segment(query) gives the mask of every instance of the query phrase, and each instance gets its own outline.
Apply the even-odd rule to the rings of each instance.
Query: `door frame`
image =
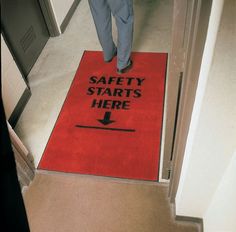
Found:
[[[174,73],[179,75],[174,77],[179,79],[174,83],[178,83],[178,88],[176,88],[174,93],[177,97],[176,99],[170,98],[167,101],[167,109],[172,99],[172,105],[177,113],[173,115],[167,110],[167,116],[172,123],[172,127],[170,127],[173,133],[166,133],[165,141],[168,141],[163,148],[166,148],[167,144],[172,144],[171,149],[167,150],[170,154],[164,154],[173,157],[171,164],[170,184],[169,189],[169,195],[171,203],[174,203],[179,183],[184,156],[184,155],[193,108],[197,87],[203,54],[207,33],[212,4],[212,0],[192,0],[191,4],[184,8],[182,4],[187,4],[191,1],[175,0],[174,15],[184,18],[181,15],[182,9],[187,9],[188,11],[186,19],[189,19],[189,31],[183,30],[179,30],[179,35],[172,38],[177,44],[183,42],[183,38],[186,39],[182,32],[187,33],[186,50],[182,49],[183,51],[173,50],[172,57],[177,60],[178,67],[171,66],[169,67],[176,71]],[[180,24],[174,23],[173,32],[178,31],[178,25],[185,27],[187,24],[180,20]],[[172,75],[168,78],[174,78]],[[168,124],[165,129],[168,130]],[[177,102],[178,96],[179,98],[179,102]],[[174,48],[173,43],[171,48]]]
[[[169,62],[169,66],[166,91],[167,95],[166,108],[166,116],[165,133],[164,140],[163,163],[161,175],[163,179],[170,180],[171,169],[171,165],[173,157],[173,150],[176,133],[176,128],[178,117],[180,98],[182,87],[182,83],[184,68],[186,61],[186,55],[188,47],[188,43],[190,35],[190,25],[191,11],[193,0],[175,0],[173,8],[173,15],[172,36],[170,58]]]
[[[52,4],[50,0],[39,0],[39,4],[42,11],[43,17],[44,15],[45,22],[47,26],[49,33],[50,37],[55,37],[60,35],[61,33],[59,28],[58,27],[57,21],[55,15]]]

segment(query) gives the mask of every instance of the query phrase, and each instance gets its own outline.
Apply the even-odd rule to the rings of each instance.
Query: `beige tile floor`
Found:
[[[58,37],[49,40],[32,70],[29,75],[28,79],[32,94],[31,98],[17,124],[16,128],[16,132],[33,155],[35,160],[36,167],[39,162],[46,144],[62,105],[81,58],[84,50],[101,50],[97,37],[95,29],[89,9],[87,0],[82,0],[71,21],[64,34]],[[172,0],[134,0],[135,22],[133,51],[156,51],[169,52],[170,48],[171,28]],[[114,25],[114,39],[116,39],[116,31]]]
[[[168,185],[139,181],[129,181],[110,178],[88,176],[39,171],[31,185],[24,191],[24,198],[32,232],[101,232],[146,232],[185,232],[198,231],[198,227],[194,224],[175,222],[173,218],[173,212],[167,200]],[[82,0],[71,21],[65,33],[59,37],[50,39],[29,75],[29,84],[32,92],[32,96],[23,113],[16,127],[16,132],[33,155],[37,167],[46,144],[77,68],[84,50],[101,50],[86,0]],[[170,46],[173,0],[134,0],[135,23],[133,51],[170,52]],[[116,38],[116,32],[114,28],[114,38]]]

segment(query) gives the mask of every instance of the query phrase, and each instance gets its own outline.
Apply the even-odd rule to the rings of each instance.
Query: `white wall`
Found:
[[[236,180],[236,150],[225,173],[221,180],[219,185],[213,197],[208,209],[205,214],[204,217],[205,224],[204,225],[205,231],[212,232],[231,232],[236,231],[235,209],[236,207],[236,190],[235,186]]]
[[[190,216],[203,218],[206,226],[205,231],[211,232],[216,231],[227,232],[236,231],[235,223],[232,224],[232,215],[236,216],[236,208],[235,199],[230,194],[235,193],[236,189],[236,181],[232,182],[235,177],[234,161],[233,157],[236,150],[236,29],[236,20],[235,16],[236,8],[236,0],[225,0],[224,9],[222,16],[218,34],[217,35],[218,23],[222,13],[223,0],[214,0],[213,2],[208,31],[199,80],[190,127],[185,153],[179,185],[176,198],[176,211],[177,215]],[[234,207],[226,207],[230,204],[235,204]],[[229,199],[224,198],[227,194],[229,195]],[[215,38],[216,40],[216,46],[214,51]]]
[[[27,86],[18,68],[15,63],[11,54],[1,34],[1,51],[2,71],[1,75],[2,87],[2,93],[3,101],[7,119],[9,118],[20,98],[27,87]]]
[[[75,0],[50,0],[53,8],[58,25],[60,27],[64,19],[72,5],[74,1]]]

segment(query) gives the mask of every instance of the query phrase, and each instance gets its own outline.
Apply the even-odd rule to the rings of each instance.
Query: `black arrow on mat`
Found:
[[[104,125],[108,125],[116,121],[112,120],[110,120],[111,114],[111,112],[105,112],[104,117],[103,119],[97,119],[98,121]]]

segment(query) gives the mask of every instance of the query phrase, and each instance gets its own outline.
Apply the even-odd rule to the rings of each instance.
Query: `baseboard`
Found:
[[[192,217],[184,216],[176,215],[175,218],[175,220],[180,221],[195,223],[199,224],[200,228],[200,232],[203,232],[204,231],[203,224],[203,220],[202,218]]]
[[[60,27],[61,31],[61,33],[64,33],[65,30],[70,21],[70,20],[72,17],[80,1],[81,0],[74,0],[74,1],[71,7],[63,21]]]
[[[174,206],[174,210],[175,220],[178,221],[186,222],[195,223],[199,225],[200,231],[201,232],[205,231],[204,230],[204,225],[203,220],[202,218],[187,216],[177,215],[176,212],[176,205],[174,201],[173,206]]]
[[[29,88],[27,86],[23,93],[15,108],[12,113],[8,120],[8,121],[12,127],[13,128],[14,128],[18,120],[26,105],[31,96],[31,92]]]

